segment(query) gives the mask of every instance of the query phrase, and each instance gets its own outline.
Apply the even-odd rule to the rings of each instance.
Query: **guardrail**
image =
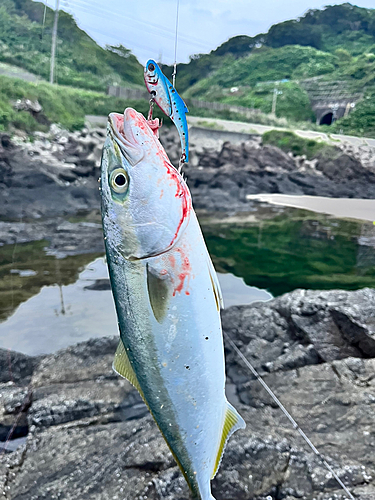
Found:
[[[107,93],[108,95],[125,99],[149,99],[149,94],[146,90],[138,89],[127,88],[118,86],[107,86]]]
[[[256,114],[262,113],[259,109],[250,108],[217,102],[209,102],[197,99],[192,99],[190,98],[185,100],[186,104],[189,106],[202,109],[210,109],[220,111],[227,111],[241,115],[250,118]],[[125,99],[147,99],[151,98],[148,92],[140,89],[134,89],[117,86],[109,86],[107,89],[107,94],[113,96]]]

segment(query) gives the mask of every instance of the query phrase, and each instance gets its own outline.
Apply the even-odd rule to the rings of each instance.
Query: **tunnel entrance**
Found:
[[[321,117],[319,125],[331,125],[333,121],[333,114],[334,113],[330,112],[326,114]]]

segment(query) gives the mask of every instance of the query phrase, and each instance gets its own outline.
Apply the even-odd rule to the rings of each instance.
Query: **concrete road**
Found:
[[[217,130],[236,133],[237,134],[255,134],[262,135],[266,132],[272,130],[291,130],[278,127],[242,122],[232,121],[220,119],[201,117],[188,116],[188,123],[189,127],[195,126],[205,128],[213,131]],[[366,138],[334,134],[327,135],[326,133],[316,131],[296,130],[292,130],[298,135],[305,138],[309,138],[334,144],[340,142],[346,142],[356,146],[367,145],[375,148],[375,139],[371,138]],[[101,116],[87,115],[85,118],[86,124],[90,127],[105,127],[107,123],[107,117]]]
[[[243,122],[239,122],[220,119],[200,117],[188,116],[188,122],[189,126],[198,126],[221,130],[230,131],[238,133],[247,133],[259,134],[261,135],[270,130],[290,130],[283,128]],[[298,135],[305,138],[309,138],[334,144],[338,142],[345,142],[355,145],[353,146],[367,145],[375,148],[375,139],[371,138],[364,138],[360,137],[335,134],[329,134],[329,136],[324,132],[300,130],[292,130]]]
[[[42,80],[41,77],[35,74],[31,73],[26,70],[22,68],[5,63],[0,62],[0,75],[14,78],[18,78],[26,81],[33,82],[37,82]]]
[[[245,196],[249,200],[256,200],[260,202],[265,202],[271,204],[299,208],[319,213],[329,214],[338,218],[346,218],[364,220],[373,222],[375,219],[375,200],[369,199],[363,199],[331,198],[315,196],[272,194],[257,194]]]

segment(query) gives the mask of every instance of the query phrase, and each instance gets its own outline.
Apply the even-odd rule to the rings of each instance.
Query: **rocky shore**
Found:
[[[51,355],[34,358],[0,349],[0,490],[6,500],[60,499],[157,500],[187,500],[189,495],[185,482],[138,393],[110,370],[118,338],[103,338],[82,343]],[[230,308],[222,313],[224,330],[262,375],[356,498],[367,500],[375,498],[374,427],[375,290],[365,289],[355,292],[317,292],[297,290],[266,303]],[[59,257],[84,253],[104,252],[100,226],[98,181],[101,151],[106,131],[99,129],[70,133],[52,125],[49,133],[36,133],[33,137],[0,135],[0,246],[47,239],[47,254]],[[247,200],[247,194],[278,193],[375,198],[375,167],[373,151],[365,147],[354,149],[342,145],[334,159],[293,157],[272,146],[262,145],[260,136],[238,137],[231,143],[196,128],[191,130],[191,161],[185,172],[195,207],[201,213],[229,214],[254,212],[256,202]],[[345,495],[320,461],[305,444],[261,386],[243,365],[230,345],[226,343],[227,396],[240,411],[247,423],[247,430],[236,433],[230,441],[220,470],[213,483],[213,493],[217,500],[344,500]],[[164,129],[162,141],[173,164],[178,163],[180,149],[179,140],[174,130]],[[5,442],[10,433],[12,438],[5,447]]]
[[[226,142],[218,137],[209,137],[209,131],[193,127],[190,132],[191,148],[191,160],[185,171],[196,210],[228,212],[251,211],[254,203],[246,199],[247,195],[262,193],[302,194],[334,197],[375,198],[375,153],[368,147],[355,148],[342,145],[333,159],[318,157],[308,162],[304,157],[294,157],[273,146],[261,144],[261,136],[236,137],[236,142]],[[82,213],[98,208],[100,204],[97,179],[99,178],[101,150],[105,137],[105,129],[96,129],[70,133],[53,125],[49,133],[36,132],[32,137],[16,136],[11,139],[6,133],[0,136],[0,213],[3,219],[18,221],[28,219],[41,219]],[[177,165],[180,152],[179,140],[175,130],[166,128],[161,130],[161,139],[172,162]]]
[[[13,426],[13,437],[26,437],[26,441],[15,452],[2,454],[0,465],[0,490],[6,500],[59,499],[186,500],[190,497],[182,476],[140,397],[130,384],[112,373],[111,365],[118,338],[102,338],[76,345],[52,355],[35,358],[0,350],[0,433],[2,442]],[[256,368],[356,498],[370,500],[375,497],[375,420],[374,405],[375,335],[374,290],[365,289],[354,292],[317,292],[297,290],[268,302],[230,308],[222,313],[224,330]],[[237,432],[231,439],[218,474],[213,482],[213,493],[217,500],[330,500],[344,500],[345,495],[331,475],[299,436],[264,390],[244,366],[230,345],[226,343],[227,393],[247,422],[246,430]]]

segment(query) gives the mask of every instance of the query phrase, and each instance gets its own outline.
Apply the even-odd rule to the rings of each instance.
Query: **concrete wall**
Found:
[[[255,138],[259,138],[259,134],[255,134],[236,132],[221,130],[202,128],[204,127],[191,126],[193,127],[189,127],[189,137],[190,143],[197,139],[202,140],[220,140],[224,142],[228,141],[229,142],[237,144],[240,144],[244,142]]]

